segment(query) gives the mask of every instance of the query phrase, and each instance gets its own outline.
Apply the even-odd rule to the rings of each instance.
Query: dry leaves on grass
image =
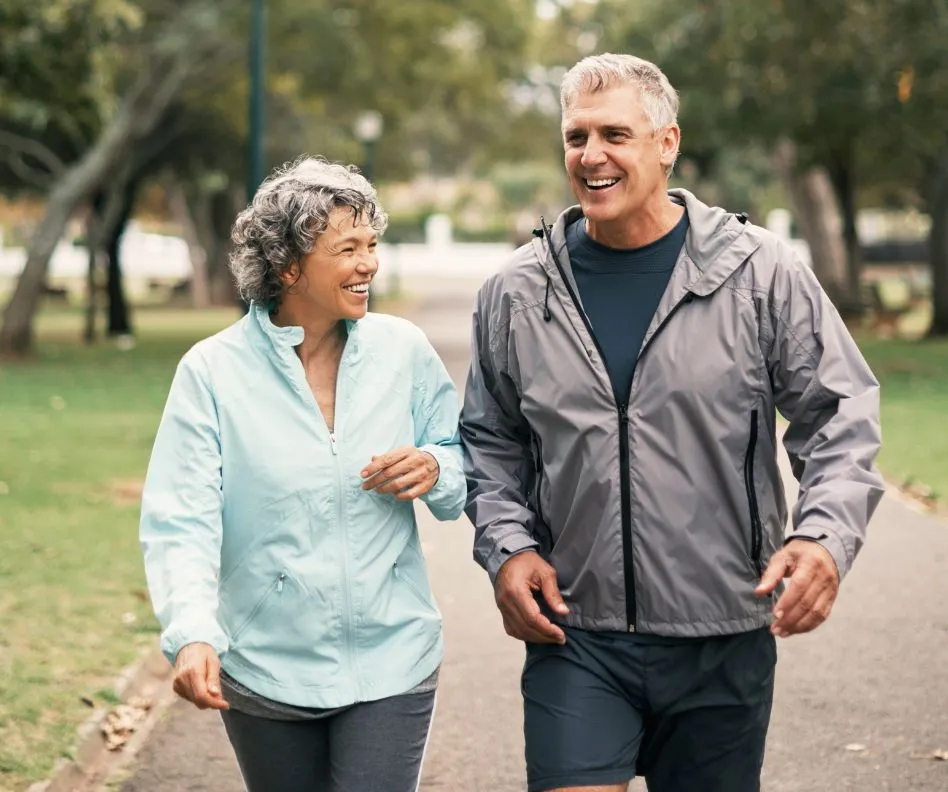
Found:
[[[110,486],[111,494],[114,503],[119,506],[126,506],[137,505],[141,500],[142,493],[144,482],[142,479],[119,479],[112,481]]]
[[[153,706],[153,700],[142,698],[132,698],[126,703],[118,706],[108,713],[103,722],[101,729],[105,739],[107,749],[111,751],[119,750],[130,740],[136,730],[145,719]]]

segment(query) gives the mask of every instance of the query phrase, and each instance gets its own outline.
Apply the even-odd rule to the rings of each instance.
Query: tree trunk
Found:
[[[931,227],[929,237],[929,260],[931,269],[933,314],[929,335],[933,337],[948,337],[948,148],[945,148],[931,170],[929,197],[929,210],[931,218]]]
[[[843,223],[843,239],[846,256],[846,290],[837,307],[843,315],[855,318],[864,315],[865,307],[862,291],[862,273],[863,265],[857,226],[856,185],[856,172],[853,163],[853,151],[849,149],[836,157],[831,168],[831,176],[842,211]]]
[[[0,338],[0,355],[22,356],[31,353],[33,346],[33,320],[37,310],[50,259],[71,215],[108,177],[118,163],[129,156],[135,144],[155,127],[179,90],[192,65],[198,47],[190,42],[168,63],[166,58],[157,57],[151,72],[142,75],[121,104],[115,116],[91,149],[62,175],[48,196],[44,217],[39,224],[28,247],[27,260],[12,297],[4,312]]]
[[[787,189],[800,235],[808,243],[814,273],[831,300],[838,306],[845,292],[845,253],[842,241],[842,222],[828,174],[824,168],[812,168],[801,172],[798,168],[795,146],[791,141],[782,141],[777,147],[774,156],[774,164]]]
[[[98,298],[97,275],[100,263],[100,234],[99,227],[101,219],[94,208],[90,208],[89,215],[86,222],[86,239],[88,254],[88,265],[86,279],[86,301],[84,321],[83,340],[86,345],[91,345],[95,342],[96,334],[97,296]]]
[[[199,309],[208,308],[211,304],[208,278],[207,253],[201,243],[196,222],[183,185],[178,179],[174,179],[167,187],[167,194],[169,210],[177,223],[188,248],[192,268],[191,291],[193,306]]]
[[[130,218],[138,186],[137,180],[133,179],[127,182],[122,191],[119,207],[114,218],[109,227],[105,229],[106,249],[108,268],[107,290],[108,296],[108,320],[107,333],[109,337],[131,336],[133,332],[129,314],[128,302],[125,294],[120,254],[120,243]]]

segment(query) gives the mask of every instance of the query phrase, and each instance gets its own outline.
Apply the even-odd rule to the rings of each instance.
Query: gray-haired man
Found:
[[[783,242],[740,216],[705,205],[685,190],[667,190],[667,179],[679,151],[678,96],[658,67],[629,55],[601,55],[582,60],[563,78],[562,95],[565,166],[579,204],[546,226],[480,289],[475,313],[473,357],[462,418],[469,492],[467,512],[476,527],[475,557],[489,572],[507,633],[528,643],[523,685],[529,790],[623,790],[635,774],[645,775],[651,792],[749,792],[758,788],[773,691],[776,637],[811,631],[828,617],[841,579],[853,562],[884,486],[873,465],[880,443],[878,384],[813,275]],[[787,509],[777,465],[776,410],[790,422],[783,441],[801,485],[790,536],[784,537]]]

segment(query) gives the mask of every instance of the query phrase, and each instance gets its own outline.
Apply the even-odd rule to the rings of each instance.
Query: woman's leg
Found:
[[[236,755],[248,792],[329,792],[329,778],[328,719],[305,721],[279,721],[253,716],[231,710],[221,714],[229,738]]]
[[[333,792],[417,792],[435,704],[435,691],[412,693],[357,705],[332,718],[329,727],[329,744],[332,787]]]

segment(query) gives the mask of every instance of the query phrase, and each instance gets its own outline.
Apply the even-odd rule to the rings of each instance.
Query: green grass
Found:
[[[39,357],[29,362],[0,365],[0,790],[19,790],[48,774],[55,760],[71,749],[77,727],[91,712],[83,697],[104,706],[114,702],[111,685],[119,670],[155,641],[156,627],[147,597],[137,541],[138,491],[176,360],[191,343],[236,319],[236,312],[138,312],[139,343],[135,349],[122,352],[107,344],[87,349],[75,343],[82,322],[78,314],[63,311],[42,316],[38,327]]]
[[[932,488],[943,507],[948,496],[948,339],[915,341],[897,340],[860,339],[860,346],[882,386],[883,448],[879,459],[880,466],[890,479],[900,484],[911,479]]]

